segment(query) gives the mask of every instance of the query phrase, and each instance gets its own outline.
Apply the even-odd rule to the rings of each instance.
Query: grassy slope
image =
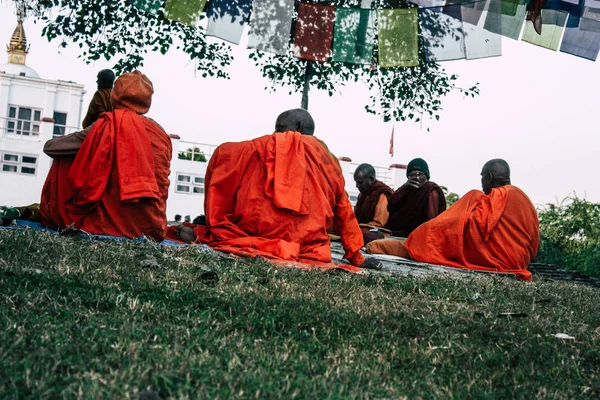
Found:
[[[116,398],[133,397],[147,387],[171,398],[285,397],[314,398],[376,398],[421,397],[490,398],[567,398],[600,396],[600,292],[595,289],[545,281],[528,284],[500,278],[476,277],[470,280],[417,279],[376,275],[358,276],[337,272],[325,273],[278,269],[263,262],[218,258],[191,248],[160,248],[150,244],[93,242],[28,231],[0,231],[0,399],[53,397]],[[500,312],[527,312],[525,318],[497,318]],[[205,266],[219,272],[218,282],[203,274]],[[576,337],[573,341],[550,336],[561,331]]]

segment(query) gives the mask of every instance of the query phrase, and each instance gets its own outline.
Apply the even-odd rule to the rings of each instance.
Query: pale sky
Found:
[[[502,57],[479,60],[445,62],[441,65],[451,74],[459,74],[458,86],[469,87],[479,82],[481,95],[466,99],[456,93],[442,99],[441,121],[395,122],[395,153],[392,159],[388,153],[392,123],[383,123],[381,118],[367,114],[363,108],[369,101],[367,88],[360,83],[341,88],[341,93],[332,97],[315,89],[310,92],[309,109],[316,122],[316,136],[324,140],[335,155],[351,157],[354,162],[386,167],[393,163],[406,163],[413,158],[422,157],[429,163],[432,180],[461,195],[472,189],[480,189],[480,173],[482,165],[491,158],[505,158],[512,168],[512,183],[523,189],[536,204],[555,202],[573,193],[594,202],[600,202],[600,181],[595,172],[599,170],[595,159],[600,153],[600,133],[598,100],[600,96],[600,66],[595,62],[537,47],[528,43],[502,38]],[[168,133],[179,134],[183,140],[212,144],[249,139],[273,132],[275,118],[280,112],[300,105],[300,94],[290,96],[285,88],[273,93],[264,90],[268,83],[249,59],[244,46],[232,46],[236,60],[229,68],[230,80],[203,78],[195,73],[194,66],[182,51],[173,50],[164,56],[159,53],[149,55],[142,70],[153,82],[155,91],[152,107],[148,115],[158,121]],[[50,42],[40,36],[42,25],[29,18],[24,24],[30,48],[26,63],[45,79],[74,81],[85,85],[87,92],[83,101],[86,108],[96,87],[96,72],[113,64],[104,60],[88,65],[78,58],[78,45],[59,50],[58,41]],[[0,2],[0,45],[8,44],[16,23],[14,8]],[[0,55],[0,64],[7,61]]]

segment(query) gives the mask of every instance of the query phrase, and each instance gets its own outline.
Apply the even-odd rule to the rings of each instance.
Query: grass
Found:
[[[0,232],[0,398],[135,398],[146,388],[168,398],[545,398],[598,398],[600,394],[600,305],[598,289],[558,282],[538,280],[530,284],[507,279],[476,276],[471,279],[430,279],[279,269],[263,261],[220,258],[195,248],[163,248],[150,243],[94,242],[27,230]],[[498,317],[505,312],[525,313],[526,317]],[[576,339],[566,340],[552,336],[557,333],[567,333]],[[218,279],[206,272],[207,268],[217,272]]]

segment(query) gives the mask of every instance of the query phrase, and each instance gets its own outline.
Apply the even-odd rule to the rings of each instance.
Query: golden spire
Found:
[[[26,56],[28,53],[29,47],[28,49],[27,42],[25,32],[23,26],[23,17],[25,13],[23,8],[19,7],[17,11],[18,20],[18,24],[13,33],[9,45],[7,45],[7,51],[9,55],[8,61],[9,63],[20,64],[24,65],[26,60]]]

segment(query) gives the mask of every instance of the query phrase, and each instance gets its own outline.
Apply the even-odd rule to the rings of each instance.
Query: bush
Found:
[[[574,193],[573,197],[568,197],[558,204],[548,204],[538,209],[540,224],[540,245],[536,262],[555,264],[566,269],[576,270],[593,276],[600,277],[600,204],[592,203],[577,197]]]
[[[193,161],[202,162],[206,162],[207,160],[205,154],[197,147],[192,148],[188,148],[185,152],[179,152],[178,155],[178,159],[190,160]]]

